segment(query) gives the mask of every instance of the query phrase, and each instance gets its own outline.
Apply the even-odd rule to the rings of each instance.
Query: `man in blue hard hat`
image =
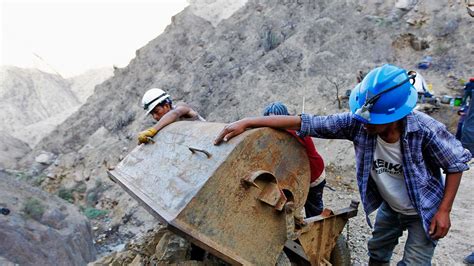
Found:
[[[371,225],[368,215],[378,209],[372,237],[368,242],[369,265],[389,265],[393,250],[404,230],[408,230],[408,237],[405,245],[403,258],[398,265],[430,265],[437,241],[448,233],[450,226],[450,213],[463,171],[469,170],[468,164],[472,155],[446,129],[444,125],[425,114],[414,110],[417,100],[417,93],[412,83],[415,76],[409,76],[406,70],[388,64],[371,70],[357,86],[353,89],[349,100],[351,112],[324,116],[302,114],[298,116],[279,116],[248,118],[227,125],[215,140],[216,145],[241,133],[247,128],[267,126],[276,128],[295,129],[299,135],[333,139],[346,139],[352,141],[355,149],[357,178],[360,195],[367,218],[367,222]]]

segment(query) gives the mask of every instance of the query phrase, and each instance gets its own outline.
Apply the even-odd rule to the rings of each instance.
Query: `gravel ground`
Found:
[[[474,198],[470,194],[474,189],[474,170],[472,169],[464,173],[458,193],[451,214],[451,221],[452,225],[450,231],[447,236],[438,243],[433,260],[433,265],[462,265],[463,258],[474,251],[474,241],[471,240],[474,235],[474,214],[467,211],[472,209],[474,202]],[[327,208],[336,209],[347,207],[352,199],[360,200],[359,194],[354,174],[349,174],[340,175],[328,173],[328,185],[336,191],[326,188],[324,192],[324,203]],[[351,251],[351,260],[353,265],[365,265],[368,263],[367,248],[367,242],[371,235],[371,228],[366,224],[365,215],[360,204],[358,216],[351,219],[348,226],[344,229],[343,233],[349,240],[349,244]],[[403,248],[406,238],[406,231],[400,240],[400,244],[395,248],[391,263],[394,265],[403,257]],[[375,212],[370,215],[372,221],[374,221],[375,216]],[[472,168],[474,163],[471,163]]]

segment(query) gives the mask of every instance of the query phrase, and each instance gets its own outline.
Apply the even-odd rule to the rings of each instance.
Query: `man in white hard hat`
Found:
[[[420,102],[424,102],[426,97],[432,97],[434,94],[433,90],[429,88],[423,76],[419,73],[413,70],[408,71],[408,75],[415,75],[414,83],[413,85],[416,90],[418,94],[418,99]]]
[[[173,106],[170,95],[161,89],[153,88],[144,93],[142,100],[142,105],[145,110],[147,115],[150,114],[158,123],[152,127],[138,134],[138,140],[139,144],[148,143],[149,139],[153,137],[165,126],[179,120],[196,120],[205,121],[199,114],[188,105],[184,103],[179,103]]]

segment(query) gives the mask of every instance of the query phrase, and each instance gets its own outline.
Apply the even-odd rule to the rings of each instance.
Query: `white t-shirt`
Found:
[[[422,94],[426,92],[431,92],[429,93],[434,94],[433,91],[430,91],[423,76],[419,73],[417,73],[415,79],[415,81],[413,85],[418,93],[422,93]]]
[[[374,159],[371,170],[371,175],[377,186],[379,192],[382,197],[394,211],[407,215],[416,215],[417,213],[410,201],[407,190],[404,178],[400,141],[393,143],[388,143],[378,136],[374,155]]]

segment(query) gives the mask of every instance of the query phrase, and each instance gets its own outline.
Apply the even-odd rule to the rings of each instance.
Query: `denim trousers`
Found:
[[[402,236],[404,230],[408,230],[408,237],[405,244],[403,258],[397,265],[431,265],[431,261],[433,256],[436,245],[427,237],[419,215],[406,215],[398,213],[391,209],[387,203],[383,202],[377,212],[372,238],[368,242],[368,252],[371,260],[381,263],[386,263],[390,261],[394,248],[398,243],[399,237]]]
[[[306,202],[304,208],[305,206],[305,210],[306,216],[307,218],[319,215],[323,210],[324,207],[323,202],[323,190],[325,186],[327,180],[323,180],[321,183],[313,187],[310,187]]]

